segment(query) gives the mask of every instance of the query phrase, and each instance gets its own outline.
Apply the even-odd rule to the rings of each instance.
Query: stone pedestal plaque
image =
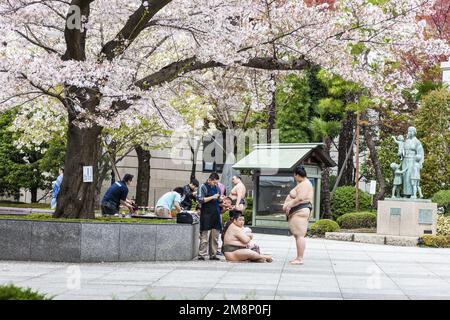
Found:
[[[436,234],[437,212],[437,204],[425,199],[415,199],[396,198],[392,199],[387,199],[382,201],[378,201],[377,224],[377,234],[404,236],[421,236],[425,234]]]

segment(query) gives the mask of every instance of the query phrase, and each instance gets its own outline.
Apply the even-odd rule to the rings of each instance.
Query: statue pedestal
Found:
[[[378,202],[377,219],[377,234],[408,236],[421,236],[424,234],[436,234],[437,214],[437,204],[425,199],[419,199],[389,198]]]

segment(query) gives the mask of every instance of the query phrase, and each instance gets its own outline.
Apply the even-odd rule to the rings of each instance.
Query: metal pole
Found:
[[[357,112],[356,129],[356,149],[355,153],[356,157],[356,167],[355,180],[356,184],[355,201],[355,208],[357,212],[358,210],[358,201],[359,181],[359,134],[360,124],[359,119],[360,121],[360,116],[359,112]]]

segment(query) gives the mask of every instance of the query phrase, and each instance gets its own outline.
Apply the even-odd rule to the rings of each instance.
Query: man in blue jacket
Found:
[[[133,202],[127,198],[127,196],[129,191],[128,187],[132,184],[133,175],[129,174],[125,174],[122,181],[118,181],[112,184],[105,194],[101,204],[102,216],[110,216],[119,215],[120,205],[127,207],[132,213],[134,211]]]

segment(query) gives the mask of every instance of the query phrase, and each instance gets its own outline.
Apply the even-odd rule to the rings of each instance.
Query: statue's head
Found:
[[[408,130],[408,138],[412,138],[415,137],[417,132],[415,127],[409,127]]]
[[[398,135],[397,140],[400,141],[404,141],[404,139],[403,135]]]

